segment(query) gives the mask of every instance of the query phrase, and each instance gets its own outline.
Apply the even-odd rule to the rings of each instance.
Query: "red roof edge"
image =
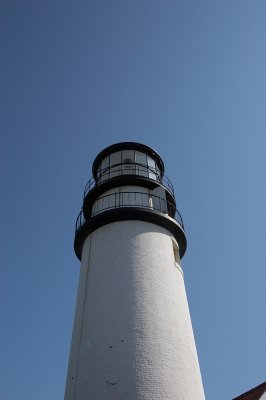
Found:
[[[265,393],[266,389],[266,381],[252,389],[233,399],[231,400],[259,400],[261,396]]]

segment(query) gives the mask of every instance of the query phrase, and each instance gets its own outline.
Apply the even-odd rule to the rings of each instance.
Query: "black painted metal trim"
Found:
[[[92,173],[95,178],[97,174],[97,170],[102,160],[108,155],[120,150],[137,150],[142,151],[149,155],[155,159],[159,167],[162,174],[163,176],[164,172],[164,164],[162,159],[160,155],[153,149],[143,144],[135,142],[122,142],[120,143],[114,144],[105,148],[98,154],[93,163],[92,169]]]
[[[97,229],[107,224],[114,222],[126,220],[140,220],[156,224],[166,229],[173,234],[179,246],[180,258],[182,258],[186,250],[187,244],[185,232],[176,220],[161,212],[144,208],[136,207],[125,207],[123,208],[113,209],[101,212],[82,224],[76,232],[74,242],[74,249],[77,256],[81,261],[83,245],[88,235]]]

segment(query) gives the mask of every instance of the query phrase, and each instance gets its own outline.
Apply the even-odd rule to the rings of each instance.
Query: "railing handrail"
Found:
[[[170,180],[166,175],[162,175],[157,172],[155,168],[139,163],[123,163],[115,164],[111,166],[107,167],[102,172],[97,178],[91,177],[85,186],[84,193],[84,198],[90,190],[94,187],[99,185],[105,182],[100,179],[106,174],[110,172],[112,173],[126,171],[125,165],[132,165],[136,167],[131,170],[135,173],[121,174],[122,177],[127,175],[131,176],[134,175],[139,176],[143,176],[136,172],[149,172],[156,176],[156,181],[162,184],[168,189],[174,197],[174,188]],[[116,167],[120,167],[119,169],[115,169]],[[140,166],[143,169],[139,169]],[[108,178],[111,179],[113,178]]]
[[[109,209],[113,209],[138,206],[139,207],[147,208],[162,212],[169,215],[177,221],[181,226],[184,230],[183,220],[179,212],[176,208],[174,204],[173,204],[167,200],[155,195],[143,192],[132,192],[126,191],[128,192],[115,192],[98,198],[94,204],[96,204],[100,201],[108,197],[115,196],[119,196],[119,198],[124,195],[135,194],[135,200],[137,195],[143,195],[148,196],[148,199],[155,198],[159,200],[160,207],[158,207],[154,204],[150,205],[146,205],[142,203],[140,204],[136,203],[134,204],[130,203],[121,205],[119,200],[118,206],[115,201],[114,205],[103,208],[101,210],[94,213],[93,216],[98,214]],[[85,222],[84,214],[82,209],[77,218],[75,228],[77,232],[80,228]],[[166,213],[162,206],[162,202],[167,206],[167,210],[171,209],[172,211],[171,216],[168,212]]]

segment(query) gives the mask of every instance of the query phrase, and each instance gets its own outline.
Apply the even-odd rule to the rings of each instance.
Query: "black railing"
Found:
[[[176,220],[184,230],[184,226],[182,218],[180,214],[173,204],[166,200],[158,196],[152,195],[148,193],[138,192],[122,192],[120,193],[114,193],[103,196],[97,199],[93,205],[92,212],[92,217],[104,211],[112,209],[127,207],[139,207],[159,211],[163,213],[168,215]],[[85,223],[85,219],[83,214],[83,210],[81,210],[76,221],[76,232]]]
[[[170,193],[174,196],[174,188],[170,180],[165,176],[161,176],[156,169],[142,164],[134,163],[124,163],[120,164],[117,164],[109,167],[101,171],[98,175],[96,181],[93,176],[87,183],[84,190],[84,198],[90,190],[94,187],[102,183],[111,178],[123,175],[134,175],[149,178],[158,182],[167,188]]]

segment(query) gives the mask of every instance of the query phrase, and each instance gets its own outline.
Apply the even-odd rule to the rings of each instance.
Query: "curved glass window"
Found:
[[[101,166],[101,171],[100,173],[101,177],[101,181],[103,181],[107,179],[109,179],[109,157],[107,157],[102,161]]]
[[[144,153],[137,151],[135,153],[136,168],[136,174],[140,175],[141,176],[148,177],[147,160],[147,155]]]
[[[97,178],[98,182],[102,182],[107,179],[115,177],[121,175],[138,175],[149,178],[155,180],[160,181],[161,176],[161,172],[157,164],[153,158],[146,154],[142,152],[135,150],[122,150],[111,154],[101,161],[97,173]]]
[[[121,157],[121,151],[117,151],[119,152],[112,153],[110,156],[110,176],[111,178],[117,176],[121,174],[120,169],[122,168],[120,168],[122,160]]]
[[[126,175],[131,174],[136,174],[134,150],[122,150],[122,174]]]

